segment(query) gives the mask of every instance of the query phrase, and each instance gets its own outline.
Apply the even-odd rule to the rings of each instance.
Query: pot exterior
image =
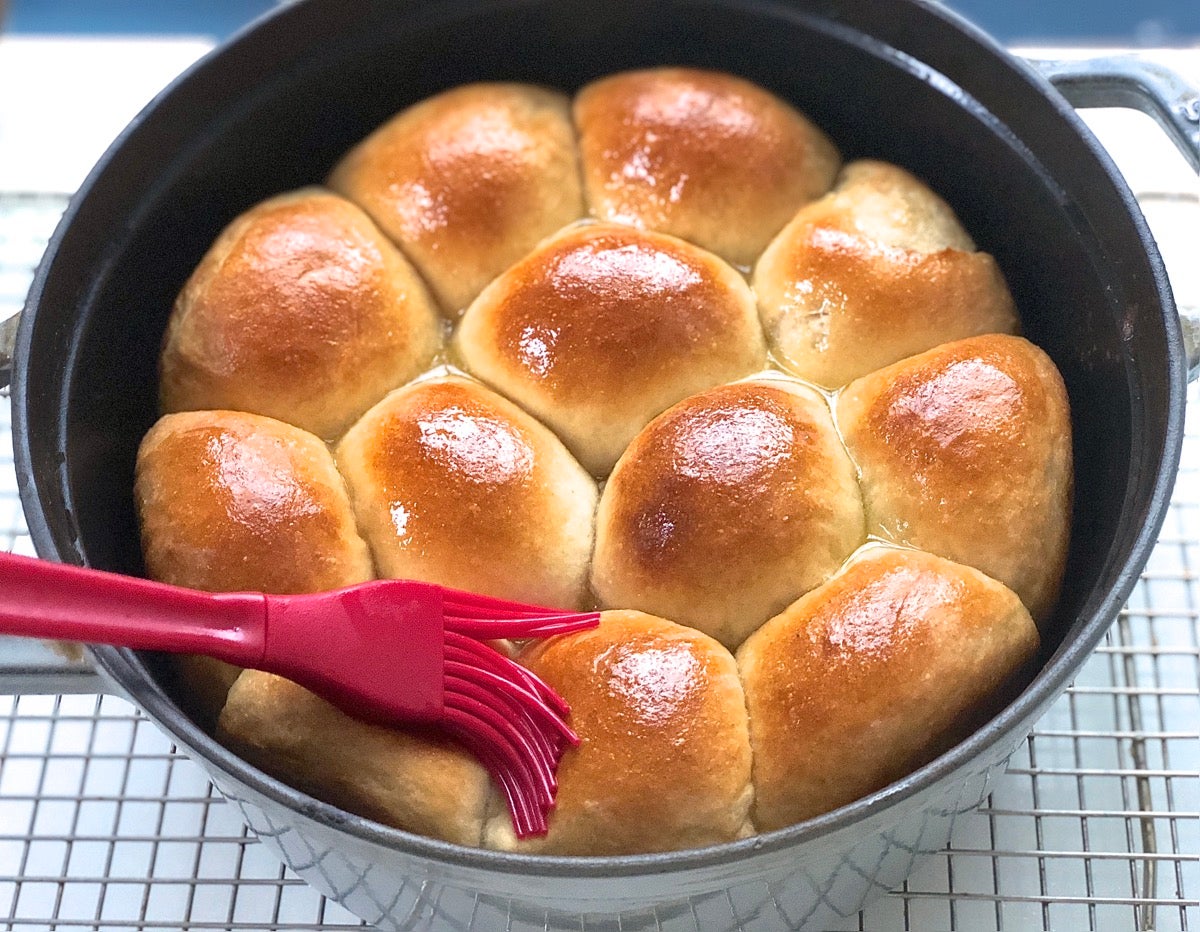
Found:
[[[510,930],[516,932],[577,932],[581,929],[610,928],[630,932],[715,932],[745,929],[766,930],[826,929],[846,922],[872,900],[901,884],[923,857],[945,848],[958,816],[981,805],[1007,757],[974,761],[973,765],[853,828],[820,836],[799,847],[784,847],[685,871],[602,877],[542,877],[493,871],[413,856],[395,848],[348,838],[344,833],[286,808],[223,772],[210,774],[224,796],[239,807],[249,827],[301,878],[354,914],[385,930]]]

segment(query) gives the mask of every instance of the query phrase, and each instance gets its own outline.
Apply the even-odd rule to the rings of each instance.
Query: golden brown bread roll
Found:
[[[838,424],[860,469],[869,533],[976,567],[1016,591],[1037,621],[1045,621],[1057,596],[1066,557],[1072,506],[1072,443],[1068,398],[1060,374],[1044,352],[1024,339],[1006,335],[986,335],[950,343],[882,369],[847,386],[837,405]]]
[[[148,576],[166,583],[209,591],[262,591],[281,594],[315,592],[370,580],[374,574],[367,547],[358,535],[345,488],[326,446],[316,437],[289,425],[262,416],[222,411],[167,414],[145,435],[138,453],[134,492],[141,528],[142,548]],[[211,658],[182,656],[176,659],[188,711],[211,726],[239,669]]]
[[[572,708],[570,723],[582,740],[579,748],[566,750],[558,770],[559,792],[546,837],[516,840],[507,812],[495,804],[485,830],[485,846],[523,853],[614,855],[674,850],[725,842],[750,834],[751,764],[744,698],[733,658],[720,644],[700,633],[662,619],[632,611],[608,611],[596,629],[528,645],[517,658],[562,694]]]
[[[574,608],[609,605],[599,629],[541,643],[498,643],[565,694],[584,743],[565,755],[549,835],[518,842],[503,802],[478,761],[431,730],[382,728],[356,721],[288,680],[199,658],[180,658],[183,701],[232,748],[276,777],[362,816],[452,842],[531,854],[625,855],[720,843],[800,820],[870,793],[948,748],[999,707],[1037,650],[1036,618],[1049,614],[1063,573],[1071,497],[1070,421],[1062,380],[1043,354],[1013,336],[1018,320],[1003,277],[937,195],[897,166],[862,160],[844,168],[830,139],[782,100],[730,74],[660,67],[596,80],[574,98],[518,83],[462,86],[407,108],[348,152],[328,178],[336,193],[312,187],[267,201],[230,224],[180,294],[163,348],[161,395],[167,410],[242,409],[296,423],[222,410],[170,415],[151,431],[138,458],[137,492],[150,574],[202,588],[305,592],[383,575],[422,579],[504,597]],[[428,370],[451,324],[459,320],[453,351],[472,377]],[[843,562],[870,535],[923,549],[871,543]],[[319,438],[338,439],[337,468]]]
[[[568,607],[582,604],[593,535],[597,486],[552,434],[519,408],[480,384],[461,377],[447,376],[418,381],[392,393],[363,416],[337,447],[337,461],[347,481],[361,528],[383,576],[418,579],[536,604]]]
[[[785,368],[822,386],[839,387],[866,373],[949,340],[990,332],[1017,332],[1016,310],[1002,275],[991,255],[979,252],[946,203],[913,176],[892,164],[861,160],[845,167],[832,193],[802,209],[768,247],[756,265],[753,282],[772,351]]]
[[[285,420],[326,439],[334,439],[384,393],[413,377],[427,365],[441,343],[441,323],[431,299],[412,267],[360,209],[326,190],[309,188],[269,199],[238,217],[223,231],[180,292],[168,324],[161,361],[161,398],[164,411],[215,409],[244,410]]]
[[[328,184],[362,206],[404,251],[425,277],[448,316],[457,317],[490,280],[529,251],[541,239],[584,214],[576,145],[565,95],[524,84],[469,84],[440,94],[407,108],[350,150],[332,172]]]
[[[316,437],[297,428],[266,417],[226,410],[167,414],[145,435],[138,453],[134,493],[140,519],[145,564],[151,578],[177,585],[206,590],[300,593],[326,590],[370,579],[373,575],[367,547],[359,536],[343,482],[325,445]]]
[[[696,243],[739,265],[748,266],[801,205],[829,190],[841,158],[827,136],[789,105],[761,88],[733,75],[687,68],[657,68],[608,76],[583,88],[575,99],[574,114],[579,131],[585,191],[596,218],[669,233]]]
[[[218,737],[257,767],[295,787],[349,811],[385,824],[462,845],[479,846],[489,787],[488,773],[471,755],[443,737],[428,731],[389,729],[352,718],[296,684],[271,674],[247,669],[237,680],[220,715]]]
[[[472,305],[456,333],[455,350],[472,372],[546,422],[592,473],[607,473],[634,435],[657,413],[693,392],[754,372],[766,363],[766,351],[751,292],[741,276],[720,259],[679,239],[610,224],[577,225],[546,243],[491,284]]]
[[[751,636],[739,650],[737,659],[746,694],[754,759],[754,823],[761,832],[778,829],[831,810],[887,785],[954,745],[984,721],[1018,684],[1038,648],[1038,633],[1028,613],[1012,591],[975,570],[921,552],[871,545],[857,554],[835,578],[801,598]]]
[[[862,504],[854,468],[839,439],[826,402],[817,393],[785,377],[761,377],[696,394],[661,414],[634,440],[610,476],[599,505],[592,585],[603,605],[638,608],[688,624],[732,646],[804,592],[824,581],[865,538]]]

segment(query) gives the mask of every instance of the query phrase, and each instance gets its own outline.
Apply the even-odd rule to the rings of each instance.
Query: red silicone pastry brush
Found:
[[[570,712],[564,700],[540,679],[484,642],[488,639],[546,637],[596,626],[599,616],[517,603],[414,581],[382,580],[317,594],[209,593],[93,570],[0,553],[0,633],[113,645],[141,650],[203,654],[240,666],[278,674],[302,685],[352,715],[385,724],[431,722],[451,733],[485,765],[506,796],[518,837],[544,833],[557,790],[555,771],[564,750],[580,741],[565,721]]]

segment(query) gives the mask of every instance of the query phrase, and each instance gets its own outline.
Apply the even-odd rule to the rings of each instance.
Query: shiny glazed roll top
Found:
[[[557,802],[545,837],[517,840],[504,807],[495,798],[485,834],[485,846],[521,853],[565,854],[591,856],[634,854],[691,848],[734,840],[751,833],[748,815],[752,798],[750,749],[744,697],[733,658],[721,644],[694,630],[635,611],[604,611],[598,629],[529,644],[516,658],[560,693],[572,707],[570,723],[582,740],[578,748],[566,750],[559,767]]]
[[[754,84],[728,74],[687,68],[659,68],[612,75],[584,87],[575,99],[574,114],[580,137],[584,183],[591,210],[596,218],[664,232],[692,241],[736,264],[748,266],[801,206],[829,190],[841,158],[826,135],[785,102]]]
[[[431,299],[415,271],[367,216],[353,204],[327,191],[312,187],[266,200],[234,220],[220,235],[179,294],[167,327],[161,362],[161,400],[164,411],[230,409],[252,412],[285,420],[326,439],[335,439],[377,399],[425,369],[441,343],[440,320]]]
[[[756,265],[753,281],[766,334],[774,353],[785,369],[825,387],[838,387],[883,366],[950,340],[991,332],[1017,332],[1017,312],[1001,272],[991,256],[978,250],[947,204],[916,178],[892,164],[867,160],[847,164],[832,192],[802,209],[768,247]]]
[[[134,493],[147,575],[160,582],[208,591],[260,591],[284,594],[315,592],[370,580],[374,574],[367,547],[358,534],[344,484],[325,445],[316,437],[290,425],[258,415],[221,411],[172,413],[161,418],[144,437],[137,456]],[[185,709],[203,723],[213,724],[239,669],[209,657],[183,655],[173,658]]]
[[[881,788],[933,759],[986,721],[1020,684],[1038,648],[1038,633],[1026,609],[1010,590],[975,570],[920,552],[873,545],[864,548],[829,582],[801,598],[751,636],[739,649],[737,659],[746,695],[754,757],[754,822],[759,831],[771,831],[825,813]]]
[[[679,239],[608,223],[576,226],[549,240],[491,284],[473,304],[461,322],[453,348],[472,372],[548,424],[593,474],[606,474],[636,433],[656,414],[692,393],[760,369],[766,363],[766,351],[751,292],[742,277],[719,258]]]
[[[636,607],[696,627],[731,647],[801,594],[824,581],[865,538],[864,517],[855,470],[838,437],[825,399],[795,380],[776,375],[726,385],[689,397],[655,419],[631,444],[609,478],[599,506],[592,585],[603,605]]]
[[[575,137],[570,121],[568,100],[563,94],[522,84],[489,83],[461,86],[415,104],[381,126],[349,152],[329,175],[329,185],[363,207],[416,265],[436,295],[445,314],[455,319],[490,280],[531,250],[539,240],[584,214]]]
[[[838,398],[837,417],[849,449],[860,469],[869,533],[975,567],[1015,590],[1038,623],[1045,622],[1056,600],[1063,573],[1070,531],[1073,475],[1070,413],[1063,378],[1043,351],[1019,336],[988,335],[949,343],[876,372],[849,385]]]
[[[326,447],[317,437],[283,422],[257,415],[226,411],[199,411],[166,415],[145,435],[138,453],[134,491],[146,568],[151,578],[171,584],[210,591],[261,591],[286,594],[322,591],[374,578],[369,553],[358,533],[343,482]]]
[[[477,382],[456,375],[420,380],[390,394],[364,415],[339,444],[335,457],[348,484],[359,524],[383,576],[416,579],[535,604],[568,607],[582,604],[593,538],[597,486],[552,433],[520,409]]]

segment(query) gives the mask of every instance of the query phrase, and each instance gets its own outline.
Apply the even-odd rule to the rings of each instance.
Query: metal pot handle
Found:
[[[1027,59],[1073,106],[1079,108],[1116,107],[1140,110],[1150,116],[1160,125],[1193,168],[1200,173],[1200,88],[1193,86],[1181,75],[1162,65],[1130,56],[1119,55],[1077,60],[1047,60]]]
[[[1147,114],[1157,122],[1194,170],[1200,173],[1200,90],[1181,75],[1162,65],[1127,55],[1117,55],[1077,60],[1026,60],[1057,89],[1071,105],[1078,108],[1111,107],[1135,109]],[[1188,367],[1188,379],[1195,382],[1200,375],[1200,307],[1178,302]]]
[[[19,313],[10,318],[0,322],[0,394],[6,394],[11,378],[11,370],[15,351],[16,335],[20,317]]]
[[[0,635],[0,695],[45,694],[117,693],[110,683],[96,671],[84,646]]]

